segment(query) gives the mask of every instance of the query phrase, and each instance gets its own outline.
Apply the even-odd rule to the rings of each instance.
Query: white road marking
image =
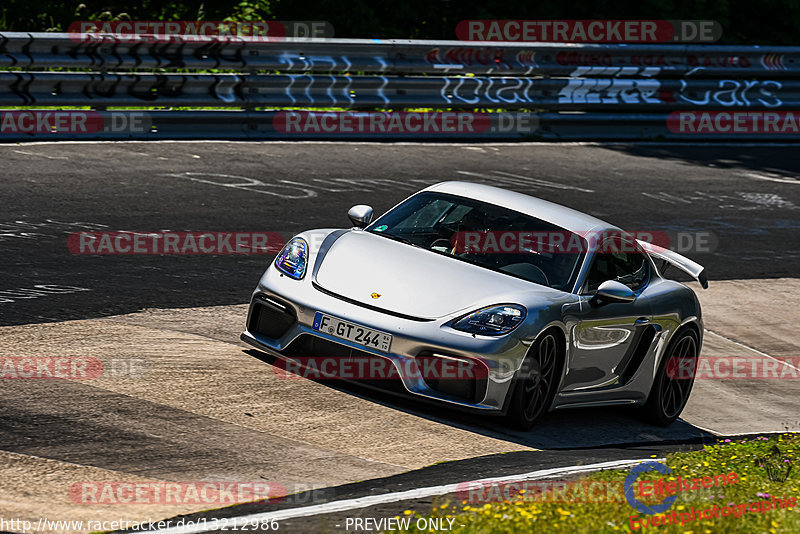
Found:
[[[536,178],[519,175],[501,171],[492,171],[496,174],[504,175],[509,177],[521,179],[527,182],[544,187],[549,187],[554,189],[571,190],[582,192],[593,193],[594,190],[569,185]]]
[[[35,156],[42,157],[53,160],[68,160],[69,158],[65,156],[50,156],[43,154],[39,154],[31,152],[24,151],[18,150],[13,150],[13,152],[25,155]]]
[[[665,192],[660,192],[656,193],[642,193],[643,196],[672,204],[679,202],[687,204],[691,204],[691,201],[689,201]]]
[[[431,185],[436,180],[418,179],[409,179],[401,180],[385,178],[356,179],[338,178],[311,178],[304,182],[285,179],[280,179],[273,182],[267,182],[246,176],[217,173],[191,172],[182,173],[166,173],[162,176],[178,177],[205,184],[237,189],[275,196],[285,199],[296,199],[316,197],[320,192],[338,193],[356,191],[367,192],[391,190],[418,189],[418,184]]]
[[[760,174],[752,173],[745,173],[741,175],[744,176],[756,179],[776,182],[783,183],[796,184],[794,185],[800,184],[800,179],[792,177],[783,177],[774,175],[768,176]]]
[[[712,193],[701,191],[696,191],[687,195],[679,196],[662,191],[654,193],[641,193],[642,195],[655,200],[671,204],[681,203],[686,204],[691,204],[696,201],[707,203],[711,201],[720,203],[716,207],[723,209],[754,210],[760,207],[787,209],[795,209],[799,206],[774,193],[742,192],[736,192],[735,196],[722,193]],[[742,201],[748,203],[743,205]]]
[[[541,470],[517,475],[420,488],[404,491],[329,502],[321,504],[268,512],[256,513],[222,520],[216,519],[202,523],[145,532],[164,534],[187,534],[217,530],[223,525],[234,530],[241,527],[267,521],[277,521],[366,508],[371,506],[450,494],[463,489],[465,483],[486,481],[496,483],[545,479],[549,477],[571,475],[611,469],[625,468],[644,462],[662,462],[665,458],[637,459],[619,460],[579,466],[572,466]]]
[[[763,357],[773,360],[800,372],[800,368],[796,367],[793,365],[785,361],[758,350],[754,348],[744,344],[731,339],[727,337],[707,329],[704,329],[705,332],[710,334],[753,352]]]
[[[25,299],[33,299],[53,295],[58,295],[92,290],[88,288],[73,286],[66,286],[51,284],[39,284],[32,287],[34,288],[20,288],[0,290],[0,303],[12,303],[18,300]]]
[[[264,194],[274,196],[285,199],[296,199],[316,197],[317,192],[305,187],[299,187],[291,185],[273,184],[269,184],[256,179],[237,175],[232,175],[216,173],[184,172],[186,173],[167,173],[163,176],[177,177],[201,183],[223,187],[245,190],[249,192]],[[299,195],[294,195],[273,190],[256,189],[256,187],[277,188],[288,188],[292,190],[303,192]],[[234,183],[200,178],[200,176],[215,178],[234,179],[239,181]]]
[[[740,192],[739,195],[745,200],[752,203],[771,208],[795,209],[799,207],[792,202],[784,199],[779,195],[772,193],[750,193]]]

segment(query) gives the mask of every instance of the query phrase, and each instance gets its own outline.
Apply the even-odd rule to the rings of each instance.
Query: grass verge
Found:
[[[666,474],[655,472],[640,473],[633,481],[632,469],[603,471],[568,481],[538,481],[525,484],[472,484],[457,494],[440,498],[427,511],[407,510],[399,519],[408,521],[408,527],[397,532],[439,531],[451,525],[454,533],[523,533],[534,532],[565,533],[628,532],[713,534],[720,533],[767,533],[800,532],[800,434],[785,434],[744,440],[722,440],[699,451],[670,454],[664,463],[669,470]],[[624,481],[630,476],[632,480],[630,486],[638,511],[627,501]],[[789,508],[793,498],[797,504]]]

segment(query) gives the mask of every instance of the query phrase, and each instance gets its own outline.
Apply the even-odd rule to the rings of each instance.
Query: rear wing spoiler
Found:
[[[644,241],[636,239],[637,243],[652,257],[664,261],[688,274],[699,282],[705,290],[708,286],[708,280],[703,266],[669,249]]]

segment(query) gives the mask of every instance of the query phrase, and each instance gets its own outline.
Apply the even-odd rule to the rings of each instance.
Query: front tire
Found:
[[[685,407],[692,389],[699,356],[699,342],[698,335],[690,327],[678,332],[672,341],[659,366],[649,397],[641,412],[642,418],[648,423],[659,426],[667,426],[677,419]],[[688,376],[683,376],[677,369],[692,369]]]
[[[547,413],[555,395],[560,377],[560,347],[557,335],[552,330],[541,335],[526,356],[518,373],[506,418],[508,425],[519,430],[529,430]]]

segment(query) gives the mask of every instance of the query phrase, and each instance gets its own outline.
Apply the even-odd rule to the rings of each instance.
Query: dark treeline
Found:
[[[245,0],[241,2],[213,0],[199,2],[176,0],[145,0],[137,3],[115,0],[83,1],[43,0],[0,0],[0,28],[9,31],[63,31],[75,20],[120,19],[143,20],[223,20],[227,18],[242,20],[326,20],[334,26],[337,37],[382,38],[455,39],[455,25],[462,19],[661,19],[716,20],[724,27],[721,43],[797,45],[800,28],[800,0],[692,0],[580,0],[560,3],[531,0],[402,0],[390,2],[362,0]]]

